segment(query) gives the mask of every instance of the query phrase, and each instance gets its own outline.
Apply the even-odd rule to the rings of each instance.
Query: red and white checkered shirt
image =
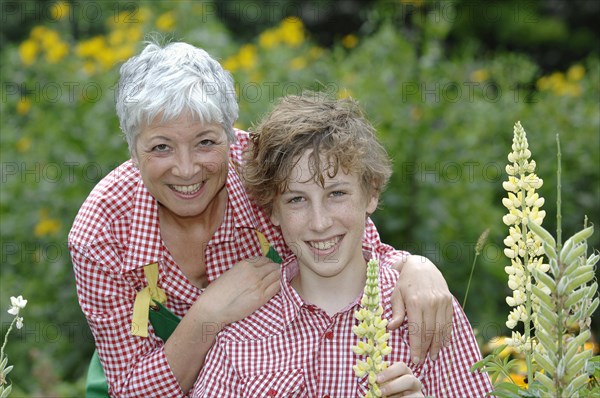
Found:
[[[133,305],[137,292],[147,285],[142,267],[155,262],[159,264],[158,286],[164,290],[168,298],[166,307],[182,318],[202,292],[191,284],[180,270],[162,241],[160,234],[157,203],[144,186],[139,172],[128,160],[107,175],[93,190],[83,204],[75,220],[69,235],[69,247],[74,267],[79,302],[95,338],[96,346],[108,380],[110,395],[122,397],[175,397],[184,395],[166,360],[163,348],[164,342],[154,334],[150,325],[148,338],[131,336],[131,328]],[[205,248],[205,254],[208,282],[212,281],[242,259],[263,254],[255,230],[260,230],[283,257],[291,253],[284,243],[279,230],[271,224],[268,217],[250,201],[236,172],[230,168],[226,184],[228,203],[224,220]],[[365,233],[365,240],[376,247],[389,265],[399,260],[403,253],[381,243],[376,230],[371,222]],[[230,158],[236,166],[240,166],[242,150],[248,145],[248,133],[236,130],[237,142],[230,147]]]
[[[281,291],[265,305],[250,316],[225,328],[217,337],[217,341],[208,354],[203,368],[193,390],[193,396],[205,398],[222,397],[266,398],[275,397],[313,398],[317,397],[344,398],[363,397],[368,390],[367,376],[357,379],[352,368],[360,358],[350,349],[360,341],[351,328],[359,322],[354,319],[354,311],[360,308],[360,296],[347,307],[331,317],[319,307],[306,303],[291,286],[289,280],[298,272],[297,261],[293,257],[286,261],[282,272]],[[471,398],[482,397],[492,389],[488,375],[480,372],[470,373],[470,366],[481,358],[471,327],[459,304],[454,299],[454,315],[452,331],[452,346],[442,349],[435,363],[428,358],[422,366],[416,366],[411,363],[408,342],[410,328],[406,321],[398,330],[392,331],[389,342],[392,352],[385,358],[390,364],[401,361],[409,365],[415,376],[422,382],[424,394],[439,397]],[[385,318],[391,319],[391,307],[390,298],[398,277],[398,272],[381,266],[380,279],[380,288]]]

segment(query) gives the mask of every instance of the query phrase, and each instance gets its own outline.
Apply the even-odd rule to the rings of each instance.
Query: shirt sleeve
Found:
[[[155,336],[151,327],[147,338],[131,335],[132,309],[136,294],[135,290],[122,275],[106,264],[100,264],[86,256],[80,248],[70,242],[69,247],[74,267],[79,303],[86,317],[95,339],[96,346],[109,386],[110,396],[127,397],[138,397],[161,396],[178,397],[185,396],[167,361],[162,340]],[[107,248],[107,262],[111,262],[114,252]]]
[[[397,250],[391,246],[381,242],[379,234],[371,218],[368,218],[365,228],[365,232],[363,238],[363,246],[365,249],[374,251],[380,262],[380,266],[384,266],[390,268],[395,264],[411,253],[405,251]]]
[[[453,397],[485,397],[487,393],[491,391],[492,387],[488,374],[480,371],[471,372],[470,368],[473,364],[481,359],[481,354],[470,324],[460,305],[454,297],[453,301],[454,313],[452,327],[452,338],[450,346],[443,348],[437,361],[433,362],[428,360],[421,371],[423,387],[427,394],[440,397],[444,396]],[[450,332],[450,325],[448,325],[448,332]]]
[[[204,365],[196,382],[192,390],[192,396],[199,398],[228,397],[242,397],[242,387],[241,380],[235,371],[224,346],[217,337],[217,341],[213,346],[207,355]]]

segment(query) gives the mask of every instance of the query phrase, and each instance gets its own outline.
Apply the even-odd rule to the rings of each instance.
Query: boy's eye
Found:
[[[302,197],[298,196],[294,197],[293,197],[288,200],[288,203],[298,203],[302,201],[303,199]]]
[[[341,191],[332,191],[330,195],[334,197],[340,197],[346,194],[345,192]]]

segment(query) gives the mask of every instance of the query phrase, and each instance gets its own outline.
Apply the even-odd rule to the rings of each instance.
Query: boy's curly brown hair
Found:
[[[362,110],[356,101],[350,98],[336,100],[322,93],[311,92],[281,98],[270,113],[252,130],[249,148],[244,153],[245,165],[242,177],[251,196],[270,214],[274,199],[286,189],[292,169],[307,150],[312,152],[309,159],[309,167],[312,172],[304,181],[314,180],[324,186],[324,173],[333,178],[341,167],[344,172],[358,175],[365,193],[379,195],[383,190],[391,174],[391,164],[386,151],[377,139],[374,127],[367,121]]]

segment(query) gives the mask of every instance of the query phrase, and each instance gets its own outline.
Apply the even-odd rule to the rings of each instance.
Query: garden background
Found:
[[[556,133],[562,137],[562,212],[565,237],[581,229],[584,215],[596,226],[600,225],[600,30],[595,26],[600,14],[600,1],[471,1],[346,0],[338,1],[238,0],[216,2],[202,1],[1,1],[1,100],[0,161],[1,169],[0,336],[4,336],[12,319],[7,313],[10,296],[22,295],[30,301],[22,312],[24,327],[11,334],[6,352],[14,369],[10,375],[14,396],[81,396],[93,340],[78,305],[66,239],[77,210],[96,182],[128,157],[114,109],[114,89],[120,63],[141,49],[140,41],[155,31],[165,40],[182,40],[206,49],[234,74],[240,106],[239,128],[249,129],[279,96],[312,88],[358,99],[375,125],[394,162],[394,175],[375,219],[385,242],[428,257],[438,265],[459,302],[464,298],[477,239],[489,227],[489,240],[478,260],[465,309],[484,351],[510,333],[504,324],[509,310],[504,297],[510,293],[504,268],[509,262],[502,253],[508,229],[502,222],[506,157],[510,150],[514,122],[521,120],[544,185],[538,192],[546,199],[544,226],[552,232],[556,224]],[[590,240],[590,247],[600,248],[598,230]],[[598,337],[600,320],[596,314],[591,328]]]

